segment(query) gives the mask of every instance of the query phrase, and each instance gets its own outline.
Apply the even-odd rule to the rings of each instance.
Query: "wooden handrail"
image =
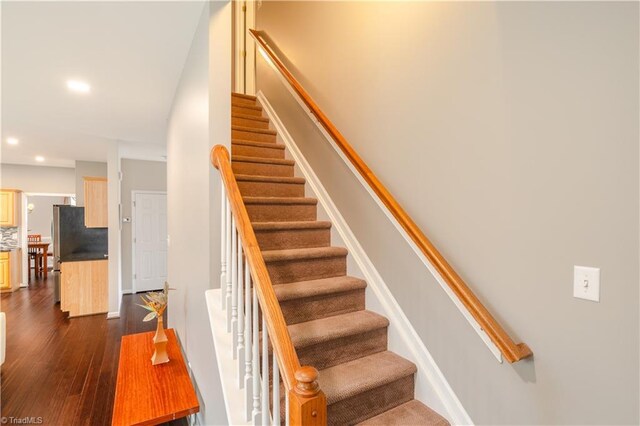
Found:
[[[265,263],[233,172],[227,148],[222,145],[215,145],[211,151],[211,163],[219,170],[241,242],[257,295],[262,314],[265,320],[274,355],[277,359],[282,378],[290,399],[290,424],[295,425],[326,425],[326,398],[317,383],[318,372],[314,367],[301,366],[278,301]]]
[[[460,276],[456,272],[377,177],[367,165],[286,67],[259,31],[249,29],[250,33],[269,58],[275,67],[283,76],[316,118],[320,124],[335,142],[338,147],[390,212],[420,250],[436,269],[453,292],[466,308],[500,351],[508,362],[512,363],[531,356],[532,352],[526,344],[522,343],[516,344],[504,329],[490,313]]]

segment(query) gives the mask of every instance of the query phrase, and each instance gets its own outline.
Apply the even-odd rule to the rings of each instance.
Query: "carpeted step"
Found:
[[[280,197],[304,197],[305,191],[305,178],[296,177],[261,176],[236,174],[235,176],[242,196],[257,196]]]
[[[311,248],[284,250],[271,250],[262,252],[271,280],[273,284],[291,283],[295,282],[342,276],[346,275],[346,262],[347,250],[340,247],[325,247],[321,248]]]
[[[317,199],[313,198],[297,197],[243,197],[244,202],[250,219],[253,222],[296,221],[316,221]]]
[[[234,102],[240,104],[255,105],[256,103],[257,98],[255,96],[251,95],[247,95],[239,93],[232,93],[232,102]]]
[[[249,127],[236,126],[232,126],[232,131],[231,135],[232,139],[241,140],[255,141],[260,142],[269,142],[276,143],[276,138],[277,133],[275,130],[267,129],[261,129]]]
[[[239,140],[232,140],[232,156],[260,157],[261,158],[275,158],[284,159],[285,155],[285,145],[274,143]]]
[[[365,426],[402,426],[413,425],[436,426],[448,426],[450,423],[443,417],[419,401],[414,399],[379,415],[358,424]]]
[[[255,105],[249,105],[235,102],[232,98],[232,114],[239,114],[255,116],[262,117],[262,107]]]
[[[371,311],[362,310],[296,324],[288,327],[290,335],[300,361],[301,365],[311,365],[320,370],[324,369],[383,351],[387,350],[387,329],[389,322],[386,318]]]
[[[325,221],[295,221],[291,222],[273,222],[253,223],[253,228],[261,250],[273,250],[318,247],[326,247],[330,245],[331,235],[331,222]]]
[[[297,282],[273,286],[287,324],[291,325],[351,312],[365,310],[365,295],[366,281],[357,278],[348,276],[335,277],[315,280]]]
[[[242,156],[238,155],[234,155],[232,158],[232,169],[235,174],[253,175],[262,176],[274,176],[293,177],[294,173],[294,165],[296,163],[292,160]]]
[[[389,351],[384,351],[319,371],[319,384],[327,398],[329,425],[342,425],[358,423],[412,400],[414,396],[414,375],[417,370],[415,364]]]
[[[255,128],[268,129],[269,127],[269,120],[268,118],[249,115],[241,114],[232,114],[232,125]]]

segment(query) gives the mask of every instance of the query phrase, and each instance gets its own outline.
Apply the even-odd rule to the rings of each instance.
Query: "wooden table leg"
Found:
[[[42,255],[40,251],[38,251],[36,257],[36,261],[35,274],[36,278],[38,278],[42,276]]]
[[[45,279],[47,278],[48,274],[48,248],[47,250],[43,250],[43,275]]]

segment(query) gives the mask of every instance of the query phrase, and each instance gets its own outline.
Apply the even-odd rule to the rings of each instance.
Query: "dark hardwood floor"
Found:
[[[0,374],[1,386],[0,399],[2,416],[15,418],[34,417],[42,419],[41,423],[47,425],[110,425],[112,414],[120,346],[120,340],[123,335],[155,330],[155,321],[143,323],[144,310],[136,305],[138,295],[124,295],[121,318],[108,320],[105,314],[69,319],[53,301],[53,280],[50,275],[49,280],[36,280],[31,282],[29,289],[23,288],[12,293],[1,294],[0,309],[7,314],[7,336],[6,359]],[[187,425],[185,419],[173,425]]]

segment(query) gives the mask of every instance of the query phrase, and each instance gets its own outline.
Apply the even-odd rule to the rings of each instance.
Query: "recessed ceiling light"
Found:
[[[77,80],[68,80],[67,82],[67,86],[69,90],[80,93],[89,93],[91,88],[89,84],[85,82]]]
[[[10,145],[17,145],[19,142],[18,138],[10,137],[5,141]]]
[[[42,156],[36,156],[35,159],[37,162],[44,162],[45,160],[46,159]]]

